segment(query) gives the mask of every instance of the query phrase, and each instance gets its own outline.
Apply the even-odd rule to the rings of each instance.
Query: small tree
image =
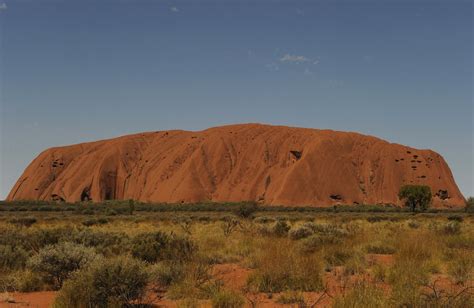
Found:
[[[418,208],[423,211],[427,209],[431,202],[432,196],[431,190],[429,186],[419,185],[405,185],[401,187],[398,195],[399,199],[405,201],[405,206],[409,207],[413,212]]]
[[[253,214],[258,210],[258,207],[256,203],[252,202],[244,202],[243,204],[242,202],[235,212],[236,215],[242,218],[252,218]]]
[[[53,286],[56,290],[60,288],[65,280],[74,272],[86,266],[99,258],[94,249],[67,242],[63,242],[52,246],[47,246],[43,248],[34,256],[28,261],[28,265],[32,270],[41,274],[45,282],[53,284]]]
[[[466,212],[474,212],[474,197],[469,197],[466,201],[466,206],[465,208]]]
[[[129,209],[129,214],[132,215],[134,214],[135,208],[135,204],[133,199],[129,199],[128,203]]]

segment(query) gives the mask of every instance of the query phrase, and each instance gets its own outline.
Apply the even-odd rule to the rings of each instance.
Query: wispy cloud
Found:
[[[301,63],[310,61],[311,60],[305,57],[306,56],[297,55],[285,54],[284,56],[280,58],[280,62],[285,62],[298,63],[296,64]]]
[[[6,3],[1,3],[0,6],[0,10],[6,10],[7,8],[7,7]]]
[[[176,7],[174,6],[170,8],[170,12],[171,11],[175,13],[179,12],[179,9]]]
[[[266,68],[272,71],[277,71],[279,70],[279,66],[275,63],[273,62],[268,64],[267,63]]]

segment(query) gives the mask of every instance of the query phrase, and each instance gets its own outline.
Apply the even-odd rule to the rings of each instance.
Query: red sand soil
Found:
[[[459,207],[464,205],[464,200],[444,159],[438,154],[430,150],[420,150],[355,133],[254,124],[244,124],[218,127],[196,132],[175,130],[137,134],[106,140],[48,149],[39,155],[26,169],[9,194],[7,200],[63,200],[71,202],[90,200],[97,202],[110,199],[124,200],[131,199],[148,202],[185,203],[210,201],[221,202],[255,201],[269,205],[304,206],[329,206],[337,204],[368,204],[399,203],[397,196],[400,186],[407,184],[422,184],[430,186],[435,197],[433,202],[435,207]]]
[[[373,265],[378,264],[386,266],[390,266],[393,265],[394,261],[394,257],[393,255],[385,254],[367,254],[366,257],[366,259],[369,265]]]
[[[57,292],[47,291],[43,292],[18,293],[17,292],[9,293],[4,295],[11,299],[10,302],[5,302],[5,298],[0,295],[0,308],[15,308],[22,307],[43,308],[47,308],[51,307],[54,301]]]

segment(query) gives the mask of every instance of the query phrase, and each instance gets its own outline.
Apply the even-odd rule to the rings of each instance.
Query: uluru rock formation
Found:
[[[185,203],[206,201],[219,202],[256,201],[268,205],[305,206],[329,206],[337,204],[400,204],[397,195],[399,188],[405,184],[422,184],[430,186],[434,195],[433,205],[437,207],[455,207],[464,205],[464,199],[457,186],[448,165],[440,155],[430,150],[420,150],[355,133],[254,124],[244,124],[212,128],[198,132],[174,130],[137,134],[106,140],[48,149],[40,154],[26,169],[9,194],[7,200],[24,200],[28,199],[66,201],[99,201],[115,199],[131,199],[147,202]]]

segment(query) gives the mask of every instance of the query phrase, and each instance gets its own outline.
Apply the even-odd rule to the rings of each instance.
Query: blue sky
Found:
[[[473,181],[474,163],[472,72],[472,1],[450,0],[410,0],[349,1],[327,0],[303,1],[146,1],[0,0],[1,116],[0,199],[4,198],[13,184],[31,160],[45,148],[117,136],[136,132],[175,129],[199,130],[223,124],[254,122],[361,132],[418,148],[430,148],[442,154],[448,162],[464,195],[474,195]]]

